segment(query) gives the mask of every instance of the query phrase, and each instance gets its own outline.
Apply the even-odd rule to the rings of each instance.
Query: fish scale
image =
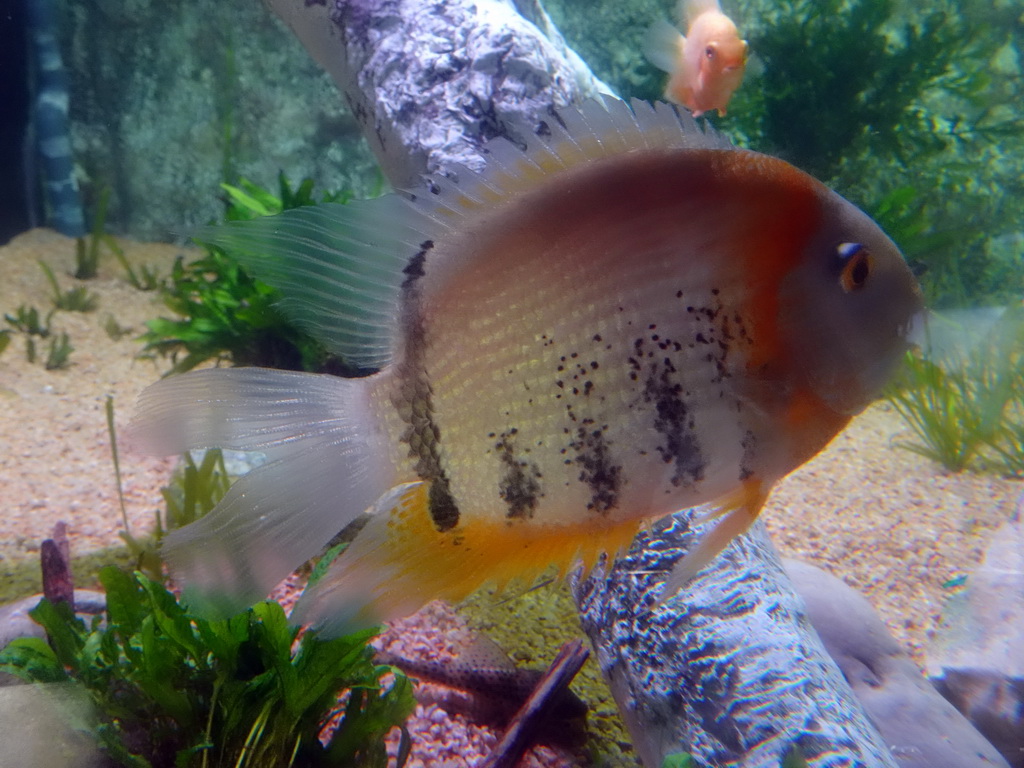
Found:
[[[814,455],[877,393],[908,345],[904,339],[921,301],[915,281],[896,248],[871,220],[842,198],[783,161],[730,147],[670,107],[604,100],[561,112],[521,148],[495,143],[486,146],[490,169],[432,180],[436,194],[303,209],[201,232],[289,294],[283,308],[354,365],[381,369],[361,380],[250,369],[201,371],[159,383],[143,394],[133,431],[162,450],[221,444],[243,450],[266,450],[273,460],[240,482],[210,515],[166,537],[165,555],[189,602],[212,615],[226,615],[256,600],[361,514],[368,520],[348,548],[301,598],[294,617],[335,633],[410,613],[432,599],[460,600],[486,581],[529,579],[554,563],[562,570],[626,548],[640,524],[689,506],[709,505],[709,518],[721,517],[666,579],[663,596],[674,592],[754,521],[775,482]]]

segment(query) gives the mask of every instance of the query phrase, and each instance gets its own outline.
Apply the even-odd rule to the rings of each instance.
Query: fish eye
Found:
[[[705,49],[705,54],[706,58],[710,59],[714,58],[716,54],[716,50],[714,45],[708,45]]]
[[[842,265],[839,280],[840,285],[844,292],[849,293],[862,289],[866,283],[870,274],[872,266],[871,254],[864,246],[858,243],[841,243],[835,249]]]

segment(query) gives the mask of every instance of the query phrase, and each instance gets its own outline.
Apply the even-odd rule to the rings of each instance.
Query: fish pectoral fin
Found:
[[[658,602],[662,603],[683,587],[718,555],[737,536],[745,532],[753,524],[767,499],[770,487],[757,478],[749,478],[737,490],[723,498],[713,510],[698,516],[694,521],[699,525],[719,517],[724,518],[709,531],[702,534],[698,539],[695,547],[677,562],[664,584],[664,588]]]

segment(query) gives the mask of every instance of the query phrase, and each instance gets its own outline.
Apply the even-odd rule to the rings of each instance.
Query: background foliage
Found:
[[[710,119],[739,145],[780,156],[824,181],[880,221],[919,273],[930,305],[939,308],[1011,302],[1024,294],[1024,136],[1024,82],[1021,65],[1024,18],[1019,3],[939,0],[924,5],[894,0],[796,0],[788,4],[768,0],[722,1],[750,44],[751,58],[744,82],[731,101],[727,117]],[[624,96],[659,99],[665,77],[642,59],[643,30],[657,17],[675,18],[674,0],[639,0],[626,4],[600,0],[600,8],[561,0],[548,0],[547,6],[560,29],[594,69]]]

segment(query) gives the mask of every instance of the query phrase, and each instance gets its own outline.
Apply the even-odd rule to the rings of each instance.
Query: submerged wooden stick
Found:
[[[66,602],[73,612],[75,608],[73,579],[70,567],[70,550],[64,523],[60,522],[54,528],[53,537],[45,540],[41,543],[40,554],[43,592],[46,599],[52,603]]]
[[[483,768],[515,768],[526,751],[536,740],[537,735],[551,716],[552,707],[557,706],[560,695],[565,691],[582,667],[589,655],[589,650],[585,648],[580,640],[576,639],[564,644],[533,692],[510,722],[505,733],[485,762]]]

